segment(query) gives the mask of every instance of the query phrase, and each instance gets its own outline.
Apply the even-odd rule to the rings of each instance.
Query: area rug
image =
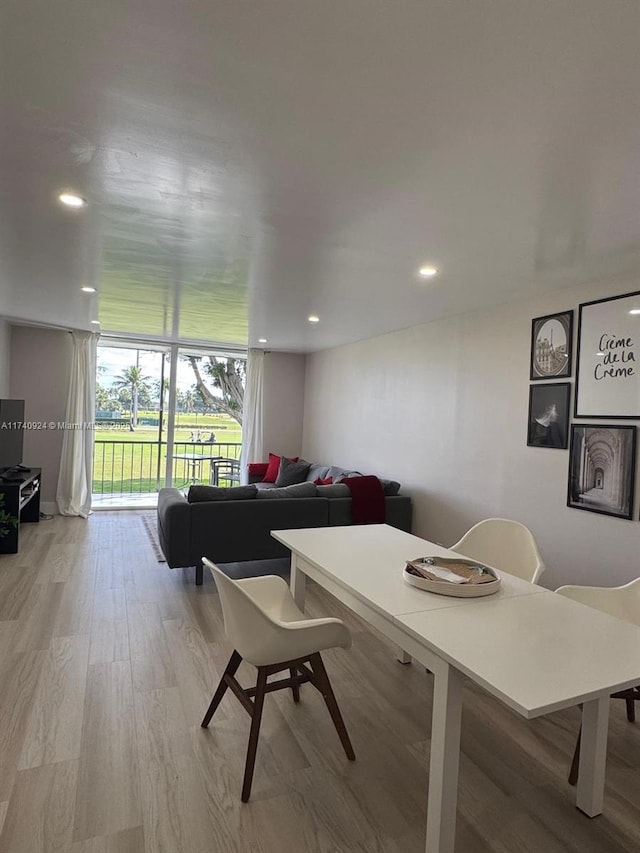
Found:
[[[160,546],[157,536],[157,518],[155,514],[146,514],[141,516],[141,520],[147,535],[151,547],[158,562],[165,563],[166,560]]]

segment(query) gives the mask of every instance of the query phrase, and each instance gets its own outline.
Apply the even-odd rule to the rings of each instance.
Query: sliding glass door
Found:
[[[98,348],[93,490],[93,508],[147,507],[156,505],[158,491],[164,484],[184,488],[194,484],[230,485],[239,483],[245,370],[245,357],[207,351],[162,347],[136,346],[133,342],[103,341]]]

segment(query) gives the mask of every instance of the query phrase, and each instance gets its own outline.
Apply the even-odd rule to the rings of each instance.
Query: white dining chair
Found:
[[[556,593],[634,624],[640,625],[640,577],[624,585],[615,587],[600,587],[576,585],[565,585],[558,588]],[[627,689],[611,694],[612,698],[624,699],[626,703],[627,718],[629,722],[635,722],[635,702],[640,700],[640,686]],[[581,731],[580,727],[569,776],[570,784],[575,785],[578,777]]]
[[[350,631],[339,618],[308,618],[297,606],[285,581],[276,575],[233,580],[204,556],[202,561],[211,571],[220,596],[226,635],[234,649],[201,725],[206,728],[229,687],[252,718],[241,798],[246,803],[250,795],[265,694],[290,687],[295,702],[299,702],[301,684],[309,682],[322,694],[348,759],[355,760],[355,755],[319,651],[336,647],[349,648],[351,644]],[[235,673],[244,659],[258,668],[256,687],[243,689],[235,677]],[[289,669],[289,677],[267,683],[267,677]]]
[[[532,533],[525,525],[515,520],[499,518],[489,518],[479,522],[469,529],[456,544],[451,546],[451,550],[491,567],[536,584],[544,571],[545,566]]]

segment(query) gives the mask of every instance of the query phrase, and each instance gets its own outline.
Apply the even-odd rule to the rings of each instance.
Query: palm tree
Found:
[[[131,427],[132,431],[137,425],[138,415],[138,400],[139,394],[142,389],[146,389],[149,377],[143,375],[139,367],[134,365],[123,370],[113,383],[113,388],[125,388],[130,391],[132,403],[131,418]]]
[[[196,402],[196,398],[193,387],[182,392],[182,408],[183,412],[188,413],[193,413]]]

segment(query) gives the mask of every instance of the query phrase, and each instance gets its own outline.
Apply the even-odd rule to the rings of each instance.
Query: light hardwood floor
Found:
[[[354,634],[353,650],[328,652],[324,658],[358,757],[354,764],[347,761],[320,696],[307,684],[296,706],[288,690],[267,696],[251,802],[241,805],[240,792],[250,718],[229,693],[207,731],[198,726],[230,651],[225,641],[218,598],[210,577],[197,589],[191,571],[173,570],[155,561],[139,513],[97,513],[87,520],[58,518],[22,528],[21,554],[0,557],[0,852],[5,853],[357,853],[422,853],[424,845],[431,689],[431,677],[418,665],[404,667],[394,661],[395,650],[317,588],[309,589],[309,611],[344,616]],[[613,702],[604,815],[591,821],[575,809],[566,777],[580,716],[577,708],[528,723],[470,684],[465,691],[457,844],[459,853],[535,851],[539,853],[638,851],[640,847],[640,726],[626,723],[623,702]],[[248,684],[254,672],[243,664],[239,679]]]

